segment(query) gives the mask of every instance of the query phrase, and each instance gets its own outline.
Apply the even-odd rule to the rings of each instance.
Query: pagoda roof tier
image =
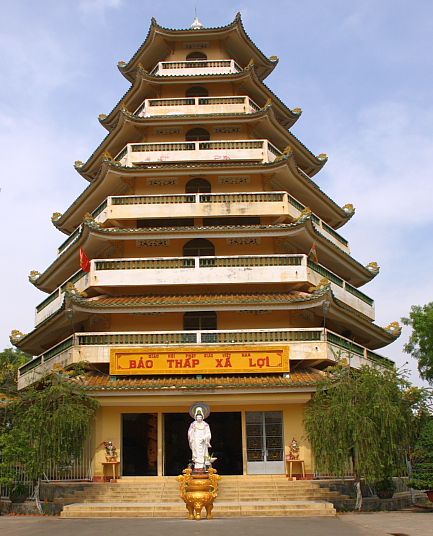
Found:
[[[185,394],[185,391],[203,392],[207,393],[214,392],[220,393],[226,391],[233,392],[246,390],[250,393],[262,393],[264,389],[273,392],[285,392],[298,391],[307,392],[314,391],[316,385],[324,373],[309,368],[304,370],[282,375],[274,374],[265,374],[247,375],[241,374],[222,376],[213,375],[203,376],[198,380],[196,376],[154,377],[146,377],[134,378],[128,377],[115,379],[106,374],[87,373],[77,378],[68,380],[74,383],[78,383],[83,389],[99,396],[107,392],[149,392],[162,395]]]
[[[258,105],[263,107],[269,100],[273,102],[277,119],[285,128],[290,128],[297,120],[302,112],[299,108],[293,110],[286,106],[272,90],[258,78],[255,66],[251,65],[237,73],[205,75],[173,76],[166,76],[162,77],[152,75],[142,68],[137,69],[132,85],[122,97],[108,115],[102,114],[99,119],[102,125],[110,131],[116,126],[120,112],[125,108],[132,111],[139,110],[146,98],[158,98],[162,87],[175,84],[189,86],[199,83],[212,84],[226,82],[231,83],[235,91],[246,94],[254,100]]]
[[[272,310],[281,309],[289,311],[310,309],[322,321],[325,307],[327,308],[326,319],[333,330],[342,333],[350,329],[356,342],[370,349],[380,348],[393,342],[400,334],[400,329],[391,324],[385,329],[371,322],[369,318],[337,299],[330,287],[329,281],[324,280],[323,283],[309,292],[249,293],[190,294],[123,296],[102,296],[91,298],[84,297],[73,286],[64,291],[61,306],[39,324],[32,331],[18,339],[11,338],[11,342],[22,350],[37,355],[47,350],[71,332],[71,316],[77,324],[91,318],[94,322],[97,314],[132,312],[153,313],[166,312],[220,310]]]
[[[145,40],[129,62],[119,62],[118,66],[120,71],[128,80],[132,81],[141,63],[146,70],[151,70],[157,62],[164,60],[173,48],[173,43],[182,42],[200,43],[200,41],[208,41],[223,40],[227,53],[241,65],[246,66],[251,60],[255,63],[259,77],[263,79],[270,74],[279,61],[276,56],[266,57],[247,34],[242,23],[241,14],[237,13],[235,19],[226,26],[206,28],[171,29],[159,25],[155,18],[151,18],[151,24]]]
[[[117,155],[128,143],[143,143],[143,130],[157,126],[163,126],[167,124],[171,127],[182,126],[188,126],[196,124],[205,125],[251,124],[256,126],[257,132],[263,133],[264,137],[276,145],[281,152],[289,146],[298,164],[306,173],[313,175],[327,162],[327,156],[316,156],[294,135],[277,121],[272,105],[268,105],[254,113],[222,114],[207,114],[180,116],[176,115],[172,116],[139,117],[124,109],[119,113],[117,125],[103,140],[85,163],[76,164],[77,171],[85,178],[90,181],[94,181],[98,174],[104,154]],[[227,141],[237,141],[231,139]]]
[[[78,268],[78,250],[83,247],[90,258],[96,258],[107,245],[107,241],[177,239],[190,239],[198,237],[214,238],[249,237],[253,236],[262,237],[268,236],[280,239],[280,247],[283,249],[291,245],[306,254],[310,251],[312,244],[316,242],[320,262],[352,285],[358,287],[368,282],[378,273],[378,269],[364,266],[328,239],[317,230],[311,216],[307,215],[298,221],[290,224],[214,226],[132,228],[104,227],[92,219],[85,219],[81,227],[77,231],[71,242],[43,273],[30,280],[38,288],[46,292],[52,292],[67,280]]]
[[[340,227],[350,219],[354,213],[353,209],[343,208],[338,205],[306,174],[298,168],[292,154],[287,154],[282,159],[269,163],[221,162],[205,163],[201,162],[178,165],[174,164],[150,165],[146,167],[125,167],[110,159],[104,158],[98,175],[63,214],[57,214],[57,218],[53,220],[54,225],[65,234],[71,234],[81,223],[85,214],[95,212],[94,207],[98,207],[109,195],[120,195],[132,192],[128,183],[128,179],[139,179],[149,177],[173,177],[190,173],[198,174],[208,177],[225,172],[235,175],[254,174],[268,174],[271,189],[288,191],[310,208],[325,221],[336,229]]]

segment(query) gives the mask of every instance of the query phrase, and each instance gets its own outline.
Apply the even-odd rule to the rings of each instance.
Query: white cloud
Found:
[[[433,219],[433,183],[429,163],[433,153],[433,137],[430,126],[433,120],[433,109],[405,101],[394,100],[372,104],[355,114],[350,128],[329,128],[330,135],[327,140],[331,160],[321,174],[325,190],[332,198],[352,202],[358,209],[352,221],[340,230],[341,234],[349,239],[354,257],[364,263],[375,259],[381,266],[381,272],[374,281],[361,289],[376,300],[376,324],[383,326],[408,314],[411,305],[433,301],[433,275],[431,268],[433,261],[432,233]],[[417,363],[401,350],[410,333],[406,327],[397,343],[377,351],[395,360],[399,367],[407,361],[413,382],[421,383],[416,371]]]
[[[368,226],[385,225],[397,230],[413,225],[423,225],[433,222],[432,200],[433,196],[433,184],[430,167],[426,166],[433,154],[433,137],[430,126],[433,120],[433,109],[425,109],[408,103],[394,102],[384,102],[360,111],[358,118],[358,126],[345,133],[345,139],[334,140],[330,147],[331,159],[329,163],[329,188],[336,194],[350,196],[359,207],[359,216]]]

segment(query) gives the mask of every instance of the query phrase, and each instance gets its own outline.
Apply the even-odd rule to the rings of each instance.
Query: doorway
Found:
[[[157,476],[157,413],[129,413],[127,414],[122,414],[122,472],[123,476]]]
[[[268,412],[246,412],[246,419],[247,447],[247,474],[281,474],[285,473],[284,460],[283,416],[281,411],[270,411]]]
[[[221,475],[239,475],[243,473],[242,452],[241,412],[214,412],[206,419],[211,429],[212,436],[211,445],[211,454],[219,459],[213,465]],[[188,414],[171,413],[164,415],[164,475],[179,475],[191,459],[191,453],[188,442],[187,433],[192,420]]]

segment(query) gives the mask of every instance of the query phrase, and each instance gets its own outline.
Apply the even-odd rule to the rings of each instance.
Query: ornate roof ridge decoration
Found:
[[[121,97],[108,114],[103,114],[106,118],[99,118],[100,123],[110,131],[115,123],[115,118],[120,109],[121,105],[128,100],[129,96],[139,89],[141,84],[145,82],[153,86],[159,86],[173,82],[174,77],[177,83],[182,77],[188,81],[195,78],[201,78],[234,82],[246,78],[250,78],[252,83],[258,86],[264,93],[269,95],[268,99],[272,99],[276,106],[280,106],[280,112],[287,115],[286,119],[282,118],[281,124],[287,128],[291,128],[299,118],[302,113],[302,109],[298,107],[291,109],[261,80],[257,74],[255,65],[249,65],[237,73],[197,75],[199,74],[188,75],[166,76],[163,77],[152,75],[139,63],[134,78],[131,82],[131,86]]]
[[[264,77],[271,73],[278,62],[278,57],[272,56],[268,58],[257,46],[245,31],[240,12],[238,12],[232,22],[224,26],[214,27],[210,27],[175,29],[170,28],[159,25],[155,18],[152,17],[150,26],[144,41],[143,42],[128,62],[122,61],[118,61],[118,67],[121,73],[131,82],[138,63],[140,63],[144,53],[156,44],[159,35],[165,41],[171,37],[184,37],[190,36],[194,38],[207,38],[212,35],[219,34],[229,34],[236,31],[244,45],[249,47],[250,51],[257,59],[260,62]]]
[[[87,298],[87,293],[84,291],[79,291],[72,282],[70,282],[66,284],[64,292],[65,296],[65,298],[72,300],[76,299],[77,300],[83,299]]]
[[[397,338],[401,335],[402,329],[401,324],[397,321],[393,321],[384,328],[383,329],[392,336],[392,337]]]
[[[29,274],[28,279],[30,282],[31,283],[36,286],[37,281],[41,275],[41,274],[39,271],[35,270],[31,270]]]
[[[62,215],[62,213],[60,212],[54,212],[51,217],[52,224],[53,223],[56,227],[56,223],[61,219]]]
[[[367,270],[369,270],[375,277],[380,271],[380,267],[376,261],[372,261],[366,265]]]
[[[9,339],[11,343],[15,346],[17,346],[19,343],[26,335],[20,331],[15,329],[13,329],[10,334]]]
[[[352,203],[347,203],[341,207],[348,216],[348,218],[350,218],[355,214],[356,210],[356,209]]]

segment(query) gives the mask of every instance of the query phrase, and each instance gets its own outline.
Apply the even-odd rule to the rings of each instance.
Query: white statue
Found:
[[[207,464],[209,466],[209,452],[211,436],[210,426],[204,421],[204,410],[199,406],[195,408],[194,416],[195,420],[191,424],[188,431],[188,439],[192,454],[192,461],[193,459],[195,469],[205,469]]]

